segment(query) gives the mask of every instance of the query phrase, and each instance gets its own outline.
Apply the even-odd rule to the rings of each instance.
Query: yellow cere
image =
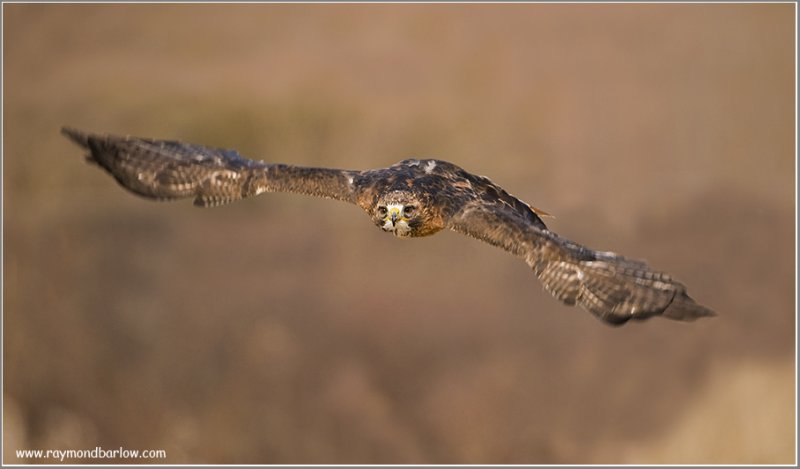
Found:
[[[401,221],[407,221],[406,217],[404,216],[403,207],[401,204],[388,204],[387,209],[387,214],[385,219],[390,220],[394,216],[396,220]]]

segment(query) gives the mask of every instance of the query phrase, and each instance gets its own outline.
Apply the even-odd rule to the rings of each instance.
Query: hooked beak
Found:
[[[390,212],[391,221],[393,225],[395,224],[397,219],[399,215],[399,209],[393,208]]]

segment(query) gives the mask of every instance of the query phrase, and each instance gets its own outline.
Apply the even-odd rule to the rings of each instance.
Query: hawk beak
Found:
[[[397,209],[392,209],[391,212],[391,220],[393,225],[395,224],[399,214],[399,210]]]

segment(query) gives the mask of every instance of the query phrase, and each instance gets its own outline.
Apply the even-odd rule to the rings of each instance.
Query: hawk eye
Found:
[[[387,208],[384,206],[379,206],[377,210],[378,215],[381,217],[385,217],[387,214]]]
[[[415,211],[415,207],[413,206],[405,206],[403,212],[406,217],[407,217],[411,216],[414,212]]]

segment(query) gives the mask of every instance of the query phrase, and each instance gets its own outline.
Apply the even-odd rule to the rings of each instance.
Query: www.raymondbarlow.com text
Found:
[[[16,450],[16,456],[20,459],[56,459],[60,461],[79,459],[166,459],[166,450],[160,449],[132,450],[121,447],[117,449],[104,449],[98,446],[93,449],[68,449],[64,450],[56,449],[22,449]]]

